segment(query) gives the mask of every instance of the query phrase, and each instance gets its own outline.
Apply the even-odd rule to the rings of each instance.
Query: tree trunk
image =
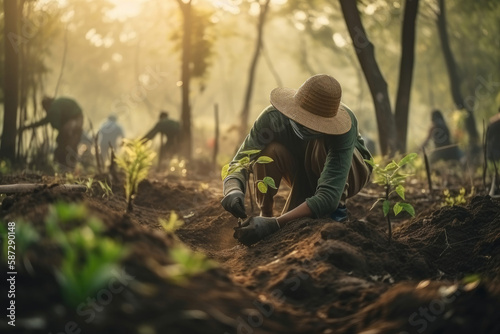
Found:
[[[191,72],[190,68],[191,60],[191,47],[192,5],[191,0],[185,2],[181,0],[178,0],[179,5],[183,15],[183,30],[184,30],[182,42],[182,72],[181,76],[182,88],[181,133],[182,140],[181,143],[181,150],[184,156],[187,160],[191,160],[192,154],[192,144],[191,121],[191,109],[189,96],[190,90],[190,82]]]
[[[453,101],[458,109],[465,109],[467,113],[467,116],[465,124],[466,130],[469,135],[469,141],[470,149],[473,153],[478,146],[479,136],[473,112],[473,106],[465,102],[460,89],[461,85],[461,79],[459,74],[459,70],[450,46],[449,41],[446,24],[446,12],[444,0],[439,0],[439,12],[437,16],[437,26],[443,52],[444,57],[448,72]]]
[[[397,136],[398,148],[400,152],[406,152],[409,107],[414,63],[415,31],[416,19],[418,11],[419,0],[406,0],[405,5],[401,40],[402,50],[400,65],[399,81],[395,107],[395,120],[397,132]]]
[[[396,143],[396,132],[394,118],[392,114],[390,102],[388,93],[387,84],[379,68],[374,55],[374,45],[369,41],[365,31],[357,8],[356,1],[350,0],[339,0],[345,21],[355,48],[357,57],[369,86],[375,108],[379,137],[379,144],[383,155],[391,155],[395,153],[397,148]]]
[[[4,97],[4,119],[0,150],[0,155],[4,158],[14,162],[15,158],[17,130],[18,89],[18,53],[15,51],[18,50],[17,41],[20,37],[18,34],[18,19],[17,0],[3,1],[4,13],[4,38],[5,58]]]
[[[252,98],[255,74],[257,66],[261,51],[263,35],[263,30],[267,13],[268,11],[270,0],[266,0],[264,4],[260,6],[260,11],[259,18],[257,26],[257,36],[255,48],[250,67],[249,71],[249,75],[248,79],[246,92],[243,107],[240,116],[240,142],[243,142],[247,134],[247,130],[250,107],[251,98]]]

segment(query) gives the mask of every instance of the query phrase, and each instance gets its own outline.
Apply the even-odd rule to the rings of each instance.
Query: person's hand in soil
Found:
[[[235,232],[234,231],[233,237],[238,240],[243,244],[247,246],[250,246],[254,244],[275,232],[280,229],[280,225],[275,217],[251,217],[244,222],[239,226],[234,228]]]
[[[238,218],[246,218],[247,216],[245,207],[244,202],[245,198],[245,194],[240,190],[232,190],[223,198],[221,203],[225,210],[229,212]]]

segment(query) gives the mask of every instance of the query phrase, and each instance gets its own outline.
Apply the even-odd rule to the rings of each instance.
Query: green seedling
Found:
[[[165,220],[160,218],[159,220],[160,224],[168,234],[174,235],[175,231],[177,231],[184,224],[183,220],[179,219],[178,215],[172,210],[168,220]]]
[[[69,306],[74,307],[83,302],[90,296],[94,295],[108,284],[113,275],[114,270],[118,269],[120,260],[125,256],[126,250],[122,245],[109,238],[102,235],[104,227],[101,221],[94,217],[88,217],[87,211],[84,205],[59,203],[52,207],[45,222],[47,234],[52,241],[62,250],[63,257],[60,268],[56,270],[56,275],[64,300]],[[79,226],[69,226],[75,224]]]
[[[441,207],[448,206],[453,206],[462,205],[466,204],[466,200],[465,196],[466,192],[465,188],[461,187],[459,194],[456,196],[452,196],[449,190],[447,189],[446,188],[443,192],[444,197],[445,196],[444,200],[441,204]]]
[[[124,140],[124,144],[121,156],[115,158],[116,164],[124,171],[126,179],[125,180],[125,190],[127,202],[127,211],[132,211],[133,209],[132,202],[140,182],[147,177],[148,173],[153,161],[155,154],[151,149],[151,142],[135,139],[137,140]]]
[[[388,224],[389,243],[391,242],[392,236],[392,228],[389,213],[392,205],[393,212],[396,217],[400,212],[405,211],[409,213],[413,218],[415,215],[415,211],[412,205],[408,203],[399,201],[394,204],[392,204],[390,197],[395,192],[404,202],[405,200],[405,189],[403,185],[407,177],[412,174],[402,174],[402,167],[409,163],[417,157],[417,153],[410,153],[397,162],[393,160],[384,167],[382,167],[374,162],[373,158],[369,160],[365,159],[365,161],[373,167],[373,172],[375,175],[374,183],[377,183],[385,188],[385,196],[378,199],[373,205],[370,210],[374,208],[379,202],[382,202],[382,208]]]
[[[265,164],[270,163],[274,161],[273,159],[267,156],[258,156],[257,159],[253,158],[252,160],[251,156],[255,156],[261,152],[261,150],[248,150],[239,152],[246,155],[246,156],[234,162],[224,165],[221,172],[221,177],[223,181],[226,177],[243,170],[246,174],[248,176],[252,173],[254,165],[257,163],[260,164]],[[277,190],[274,179],[270,177],[264,177],[264,179],[255,181],[257,184],[257,189],[262,193],[267,193],[269,187]],[[253,212],[253,200],[251,192],[250,182],[247,176],[247,183],[250,197],[251,201],[252,210]]]
[[[91,196],[93,195],[93,191],[92,187],[94,183],[94,179],[91,177],[87,178],[89,179],[79,179],[74,181],[76,184],[83,185],[86,187],[86,191],[85,192]]]
[[[185,284],[189,278],[195,275],[216,267],[216,263],[205,256],[204,254],[196,252],[184,245],[179,245],[169,250],[169,255],[174,264],[164,267],[165,274],[169,280],[177,284]]]
[[[107,180],[103,181],[105,182],[99,181],[97,181],[99,185],[101,187],[102,193],[103,191],[102,198],[104,198],[109,199],[113,192],[110,186],[107,182]]]

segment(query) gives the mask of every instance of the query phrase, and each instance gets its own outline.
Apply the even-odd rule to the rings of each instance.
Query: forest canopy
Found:
[[[4,32],[0,48],[0,74],[4,78],[5,46],[11,44],[19,56],[19,106],[25,119],[39,118],[41,96],[46,95],[71,96],[78,100],[91,124],[99,124],[111,113],[118,114],[128,135],[132,137],[140,135],[155,122],[159,110],[168,109],[173,118],[182,119],[182,47],[184,33],[182,5],[189,4],[191,11],[191,46],[189,104],[195,137],[212,131],[214,103],[219,106],[221,123],[226,126],[238,124],[257,34],[256,26],[265,1],[199,1],[37,0],[18,0],[18,35],[10,37],[6,45]],[[374,105],[342,13],[340,2],[332,1],[273,0],[269,2],[260,50],[261,59],[256,65],[248,124],[269,104],[269,91],[277,86],[297,87],[309,76],[316,73],[327,73],[337,77],[343,87],[343,101],[355,111],[365,135],[374,139],[378,137]],[[465,102],[473,111],[479,131],[483,120],[494,114],[500,104],[500,41],[498,30],[500,23],[500,3],[492,0],[470,1],[446,1],[446,18],[450,46],[457,64],[461,92]],[[430,111],[435,108],[442,110],[459,142],[466,142],[463,112],[459,111],[452,98],[450,83],[436,24],[439,7],[438,0],[422,0],[419,4],[415,36],[415,60],[409,105],[408,150],[420,146],[430,122]],[[376,60],[387,83],[389,99],[393,109],[398,86],[399,66],[401,54],[401,28],[404,11],[404,1],[359,1],[357,5],[367,35],[374,47]],[[0,19],[4,28],[5,12]],[[5,97],[2,87],[1,100]]]

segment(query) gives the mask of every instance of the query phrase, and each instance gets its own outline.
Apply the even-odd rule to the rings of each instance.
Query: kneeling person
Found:
[[[324,218],[329,217],[338,221],[347,221],[346,199],[357,194],[368,181],[371,174],[371,167],[363,161],[372,158],[359,133],[357,119],[351,110],[341,102],[341,87],[337,80],[328,75],[315,75],[307,80],[299,89],[277,88],[272,91],[270,97],[271,106],[267,107],[258,118],[232,161],[234,163],[245,156],[243,151],[255,149],[262,150],[257,154],[271,157],[275,161],[268,164],[254,164],[254,176],[261,181],[265,176],[273,178],[278,189],[282,179],[292,188],[280,217],[273,217],[274,200],[277,190],[271,188],[264,194],[256,190],[257,203],[261,211],[259,217],[252,217],[235,229],[234,237],[246,245],[250,245],[275,232],[292,220],[304,217]],[[245,187],[248,175],[242,170],[226,177],[224,181],[224,197],[221,205],[236,217],[247,218],[244,202]]]

